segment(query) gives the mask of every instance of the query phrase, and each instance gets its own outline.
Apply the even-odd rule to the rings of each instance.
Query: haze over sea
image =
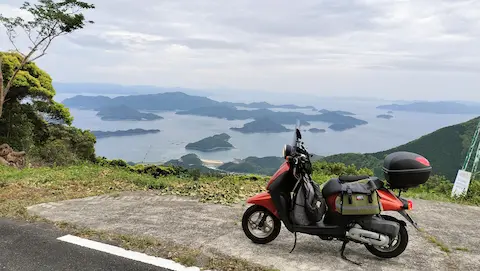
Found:
[[[293,132],[266,134],[244,134],[230,130],[231,127],[240,127],[251,120],[239,120],[235,121],[206,117],[182,115],[177,115],[173,112],[155,112],[165,119],[153,121],[103,121],[96,115],[96,111],[75,109],[71,108],[71,112],[74,117],[74,126],[83,129],[109,131],[139,128],[146,129],[160,129],[161,133],[134,136],[114,137],[98,139],[96,145],[96,154],[111,159],[121,159],[134,162],[165,162],[171,159],[176,159],[188,153],[196,153],[201,159],[216,160],[224,162],[254,156],[260,157],[269,156],[281,156],[283,145],[291,143],[293,136]],[[476,115],[446,115],[406,112],[393,112],[394,118],[388,120],[375,117],[388,111],[376,109],[376,106],[389,103],[389,101],[327,98],[315,100],[310,99],[308,105],[314,106],[318,109],[343,110],[355,113],[357,118],[365,120],[369,123],[347,131],[337,132],[328,129],[329,123],[311,122],[310,126],[303,127],[306,131],[302,131],[306,145],[310,152],[320,155],[328,155],[347,152],[375,152],[391,148],[408,142],[443,127],[459,123],[476,117]],[[230,142],[237,148],[232,150],[207,153],[188,150],[184,148],[186,144],[197,141],[205,137],[224,132],[231,136]],[[80,93],[70,94],[62,93],[56,95],[56,101],[62,101]],[[328,132],[316,134],[308,132],[309,128],[324,128]],[[310,115],[316,112],[306,109],[296,110]],[[305,102],[285,101],[282,103],[291,103],[305,106]],[[227,100],[222,97],[209,96],[209,98],[219,100]],[[84,93],[80,95],[102,95],[101,93]],[[293,111],[284,109],[271,109],[275,111]],[[294,125],[284,125],[293,129]],[[119,95],[103,95],[112,97]]]

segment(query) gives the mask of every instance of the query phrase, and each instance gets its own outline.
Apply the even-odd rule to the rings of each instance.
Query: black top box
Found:
[[[387,182],[392,189],[405,189],[415,187],[425,183],[429,179],[432,169],[428,160],[424,157],[415,153],[403,151],[399,151],[387,155],[384,160],[383,171]]]

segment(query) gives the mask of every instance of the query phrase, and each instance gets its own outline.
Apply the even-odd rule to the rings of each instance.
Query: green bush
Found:
[[[451,192],[453,187],[453,183],[443,176],[433,175],[429,179],[426,183],[415,188],[410,189],[404,194],[408,197],[421,198],[421,199],[434,200],[448,201],[457,203],[466,204],[480,205],[480,180],[472,180],[470,184],[469,188],[466,194],[459,196],[455,197],[451,197]]]
[[[183,175],[189,175],[188,173],[189,171],[180,167],[173,166],[151,165],[144,165],[140,164],[132,165],[123,160],[119,159],[108,160],[104,157],[98,157],[94,160],[96,164],[102,166],[108,166],[120,168],[123,168],[131,172],[134,172],[140,174],[146,174],[151,175],[155,177],[164,176],[176,176],[180,177]]]
[[[50,141],[44,145],[40,147],[33,147],[29,155],[30,162],[39,163],[43,165],[54,166],[62,166],[74,164],[78,160],[74,153],[72,153],[68,147],[68,144],[64,140],[56,139],[57,140]]]

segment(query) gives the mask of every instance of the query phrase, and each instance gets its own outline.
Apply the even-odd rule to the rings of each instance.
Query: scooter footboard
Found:
[[[264,207],[277,217],[279,216],[274,204],[273,200],[268,192],[263,192],[247,199],[247,203],[252,204],[259,205]]]

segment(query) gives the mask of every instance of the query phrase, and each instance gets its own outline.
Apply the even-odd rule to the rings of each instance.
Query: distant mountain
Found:
[[[87,93],[114,94],[130,95],[139,94],[149,94],[169,92],[180,92],[187,93],[191,95],[196,95],[207,96],[212,94],[212,92],[204,90],[197,89],[193,89],[177,87],[164,87],[144,85],[126,85],[103,83],[75,83],[53,82],[53,85],[57,93],[68,93],[72,94]]]
[[[157,115],[152,113],[142,113],[123,104],[122,105],[114,106],[101,107],[98,112],[96,116],[100,116],[102,120],[110,121],[129,120],[135,120],[139,121],[146,120],[154,120],[163,119],[163,117]]]
[[[185,115],[192,115],[213,117],[226,119],[229,120],[242,120],[264,118],[268,118],[273,121],[280,124],[296,124],[297,120],[300,120],[302,126],[308,126],[310,121],[316,121],[339,124],[347,124],[353,126],[367,124],[367,122],[350,116],[345,116],[337,113],[331,112],[316,115],[306,114],[299,112],[277,112],[266,109],[250,110],[239,110],[232,106],[210,106],[208,107],[201,107],[189,110],[176,112],[176,114]]]
[[[275,122],[268,118],[259,118],[251,122],[244,124],[244,126],[240,128],[229,128],[232,130],[237,131],[243,133],[277,133],[293,131],[290,129],[288,129],[282,125],[276,122]]]
[[[417,102],[406,104],[398,104],[382,105],[377,107],[377,109],[393,110],[398,111],[404,111],[425,113],[444,114],[480,114],[480,105],[476,104],[467,104],[456,102],[443,101],[441,102]]]
[[[377,115],[377,118],[389,119],[393,118],[393,116],[388,114],[379,114],[381,115]]]
[[[161,131],[157,129],[147,129],[149,130],[141,129],[137,128],[137,129],[122,130],[110,131],[91,131],[96,137],[97,139],[102,138],[112,137],[125,136],[131,136],[147,134],[155,133],[159,133]]]
[[[219,134],[202,139],[196,142],[187,144],[184,148],[191,150],[196,150],[206,152],[211,152],[215,151],[228,150],[234,148],[234,146],[230,143],[227,141],[231,138],[228,134],[224,133],[220,134]]]
[[[78,95],[71,98],[69,98],[65,99],[62,103],[66,105],[67,107],[71,108],[90,109],[94,109],[98,110],[100,108],[104,107],[113,106],[114,104],[111,98],[106,96],[88,96]]]
[[[384,157],[390,153],[397,151],[408,151],[417,153],[427,158],[430,162],[433,168],[433,173],[443,175],[453,181],[455,178],[457,171],[461,168],[480,117],[455,125],[445,127],[400,146],[387,150],[379,152],[362,154],[356,153],[347,153],[328,156],[322,159],[328,162],[340,162],[348,165],[353,164],[359,167],[365,167],[373,169],[377,175],[383,177],[383,173],[381,169]]]
[[[164,110],[168,111],[183,110],[187,110],[199,107],[219,105],[220,103],[205,97],[188,95],[181,92],[167,92],[165,93],[138,95],[120,96],[113,98],[102,96],[84,96],[80,95],[66,99],[63,102],[67,107],[89,109],[95,110],[99,107],[125,105],[138,110]]]

